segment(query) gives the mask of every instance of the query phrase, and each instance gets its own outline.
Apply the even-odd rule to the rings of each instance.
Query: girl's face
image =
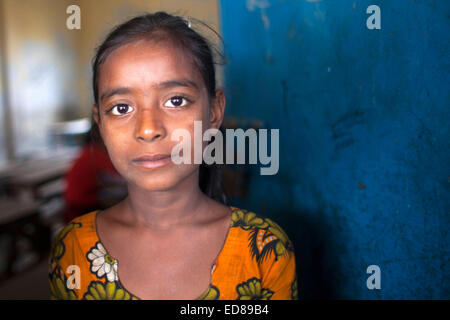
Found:
[[[99,106],[94,105],[94,116],[112,162],[117,170],[128,182],[146,190],[167,190],[198,171],[198,164],[186,164],[176,165],[170,159],[172,148],[180,142],[171,140],[172,132],[177,129],[184,129],[190,133],[192,151],[194,144],[194,121],[202,121],[202,132],[211,127],[219,128],[222,121],[225,102],[223,94],[219,89],[215,100],[211,102],[201,75],[191,61],[190,57],[167,42],[153,42],[142,40],[127,44],[116,49],[109,55],[101,67],[98,80]],[[154,162],[137,161],[141,156],[165,155],[170,158]],[[154,164],[158,166],[149,169]],[[101,114],[99,119],[97,113]]]

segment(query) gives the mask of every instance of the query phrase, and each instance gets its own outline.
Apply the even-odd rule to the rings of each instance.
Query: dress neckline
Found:
[[[198,300],[206,294],[212,287],[213,277],[218,268],[220,257],[224,255],[222,254],[227,251],[228,245],[232,236],[232,231],[233,221],[232,219],[233,213],[237,208],[233,206],[226,206],[231,210],[229,218],[228,230],[224,241],[221,248],[212,265],[210,269],[210,279],[208,287],[204,290],[200,296],[194,300]],[[128,290],[120,280],[118,268],[119,268],[119,260],[117,259],[108,252],[108,250],[101,240],[97,228],[97,216],[102,210],[98,210],[93,212],[93,229],[96,239],[96,243],[98,243],[104,248],[105,254],[112,258],[117,264],[117,270],[115,271],[118,283],[121,288],[131,296],[136,298],[140,300],[144,300],[139,297]]]

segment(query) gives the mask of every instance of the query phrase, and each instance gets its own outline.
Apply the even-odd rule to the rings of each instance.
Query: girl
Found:
[[[218,175],[202,164],[174,164],[171,160],[171,151],[178,142],[170,140],[175,129],[185,129],[194,137],[194,121],[202,121],[203,129],[220,128],[224,116],[225,98],[223,90],[216,90],[214,64],[211,50],[205,39],[192,29],[184,19],[161,12],[134,18],[114,29],[98,49],[93,65],[94,119],[114,166],[127,182],[128,197],[118,204],[106,210],[92,212],[72,220],[56,237],[52,246],[49,279],[52,299],[295,299],[297,295],[294,254],[292,245],[285,233],[271,220],[232,206],[226,206]]]

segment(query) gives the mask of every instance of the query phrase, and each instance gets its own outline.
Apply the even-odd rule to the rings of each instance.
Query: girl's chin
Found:
[[[138,188],[147,191],[167,191],[173,188],[177,183],[171,179],[168,178],[164,179],[155,179],[151,178],[143,179],[143,177],[139,177],[141,178],[133,180],[133,185]]]
[[[161,172],[161,174],[156,173],[156,171],[151,175],[139,174],[135,175],[130,179],[126,179],[132,183],[132,185],[137,187],[140,189],[148,191],[167,191],[172,190],[183,181],[188,177],[192,175],[196,171],[191,169],[192,170],[171,170],[168,172]]]

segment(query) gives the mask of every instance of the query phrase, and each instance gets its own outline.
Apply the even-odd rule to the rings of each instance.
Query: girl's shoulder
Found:
[[[93,211],[77,217],[72,220],[59,230],[52,240],[50,256],[52,260],[59,261],[66,253],[70,249],[71,253],[74,253],[75,249],[80,249],[86,245],[97,242],[97,236],[95,222],[95,218],[98,211]]]
[[[271,219],[248,210],[231,206],[232,213],[231,224],[230,228],[235,229],[237,232],[239,240],[246,243],[252,252],[252,256],[255,256],[263,258],[266,252],[275,252],[275,259],[276,259],[287,254],[293,253],[294,249],[293,245],[285,231],[275,222]]]
[[[232,214],[230,230],[227,242],[219,257],[217,271],[214,275],[213,283],[217,288],[217,295],[224,299],[293,299],[297,298],[296,281],[296,266],[294,248],[292,243],[283,229],[271,219],[245,209],[235,207],[231,207]]]
[[[267,230],[273,232],[277,235],[283,238],[287,236],[283,229],[279,226],[276,222],[269,218],[248,210],[232,206],[230,206],[232,212],[231,225],[232,228],[239,227],[244,230],[248,231],[252,231]]]
[[[81,234],[86,234],[86,236],[93,233],[96,234],[96,216],[99,211],[100,210],[96,210],[82,215],[73,219],[62,228],[57,234],[54,240],[60,240],[69,236],[71,237],[75,236],[79,236]]]

